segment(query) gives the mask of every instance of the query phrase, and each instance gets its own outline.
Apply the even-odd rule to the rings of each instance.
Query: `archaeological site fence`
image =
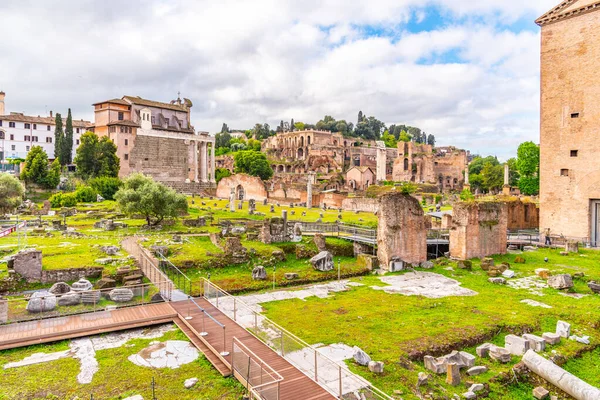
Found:
[[[314,381],[333,395],[340,399],[345,398],[349,395],[354,395],[358,398],[392,400],[392,398],[375,387],[370,382],[348,370],[346,366],[331,359],[312,346],[302,340],[261,314],[260,306],[251,307],[207,280],[203,278],[204,288],[204,297],[219,310],[246,329]]]
[[[245,385],[248,391],[252,394],[252,398],[258,400],[279,400],[280,390],[280,384],[283,380],[282,376],[273,369],[265,362],[244,345],[236,338],[233,338],[232,353],[232,369],[236,378]]]

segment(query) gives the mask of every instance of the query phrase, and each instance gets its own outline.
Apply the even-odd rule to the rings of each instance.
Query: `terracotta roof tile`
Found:
[[[107,126],[124,126],[139,127],[140,125],[131,120],[116,120],[108,123]]]
[[[93,104],[94,106],[100,104],[106,103],[110,103],[124,105],[128,106],[131,104],[126,101],[122,99],[110,99],[112,100],[108,100],[99,102]]]
[[[28,116],[21,113],[12,113],[8,115],[4,115],[0,116],[0,120],[14,122],[23,122],[40,124],[49,125],[55,125],[55,118],[53,117]],[[77,120],[73,119],[73,128],[87,128],[93,125],[90,121]],[[66,123],[66,118],[63,117],[63,130]]]
[[[123,99],[137,105],[141,105],[143,106],[160,108],[178,111],[185,112],[190,111],[185,107],[181,105],[176,104],[172,104],[160,102],[144,99],[140,97],[128,96],[124,96]]]

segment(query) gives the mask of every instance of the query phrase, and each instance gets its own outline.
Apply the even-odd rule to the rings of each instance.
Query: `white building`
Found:
[[[10,158],[25,158],[32,146],[39,145],[45,150],[50,160],[54,160],[55,124],[55,119],[51,111],[48,117],[36,116],[28,116],[21,113],[12,112],[6,115],[5,108],[5,93],[0,91],[0,162]],[[79,144],[80,137],[92,123],[81,120],[73,120],[73,134],[74,138],[73,153]],[[63,131],[66,124],[66,114],[63,117]]]

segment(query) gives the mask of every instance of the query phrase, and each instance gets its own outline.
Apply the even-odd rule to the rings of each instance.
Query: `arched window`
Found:
[[[307,138],[307,144],[310,145],[311,143],[311,138],[309,135]]]
[[[404,170],[407,171],[408,171],[409,167],[409,162],[408,158],[405,158],[404,161]]]

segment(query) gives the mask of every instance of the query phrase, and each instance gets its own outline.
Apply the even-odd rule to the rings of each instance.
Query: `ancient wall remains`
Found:
[[[508,229],[511,230],[538,229],[539,225],[539,209],[535,203],[521,201],[520,199],[516,201],[511,201],[507,202],[507,217]]]
[[[64,282],[71,282],[76,281],[83,278],[97,278],[102,277],[103,267],[86,267],[84,268],[75,268],[55,270],[44,270],[43,269],[40,282],[45,284],[49,283]]]
[[[473,258],[480,258],[495,254],[505,254],[507,249],[507,203],[493,202],[460,202],[455,204],[453,210],[452,227],[450,231],[450,256],[457,259],[465,260]]]
[[[40,282],[42,275],[42,252],[34,249],[27,249],[19,252],[10,259],[8,265],[10,270],[11,267],[17,275],[18,274],[29,282]]]
[[[156,180],[164,182],[169,181],[184,181],[189,175],[189,143],[180,139],[172,139],[160,137],[144,136],[138,135],[135,139],[135,144],[129,154],[129,172],[139,172],[151,176]]]
[[[268,197],[268,195],[264,182],[258,177],[251,176],[246,174],[237,174],[222,179],[217,186],[216,197],[224,199],[229,199],[232,187],[235,191],[235,199],[240,201],[240,195],[244,201],[245,200],[253,199],[256,201],[262,201]]]
[[[342,202],[342,209],[348,211],[372,212],[373,213],[377,212],[379,205],[379,199],[363,198],[345,198]]]
[[[379,201],[379,216],[377,236],[379,267],[385,270],[390,270],[390,264],[393,260],[413,264],[418,264],[427,260],[426,227],[424,213],[417,199],[409,195],[405,195],[398,192],[391,192],[380,196]]]

